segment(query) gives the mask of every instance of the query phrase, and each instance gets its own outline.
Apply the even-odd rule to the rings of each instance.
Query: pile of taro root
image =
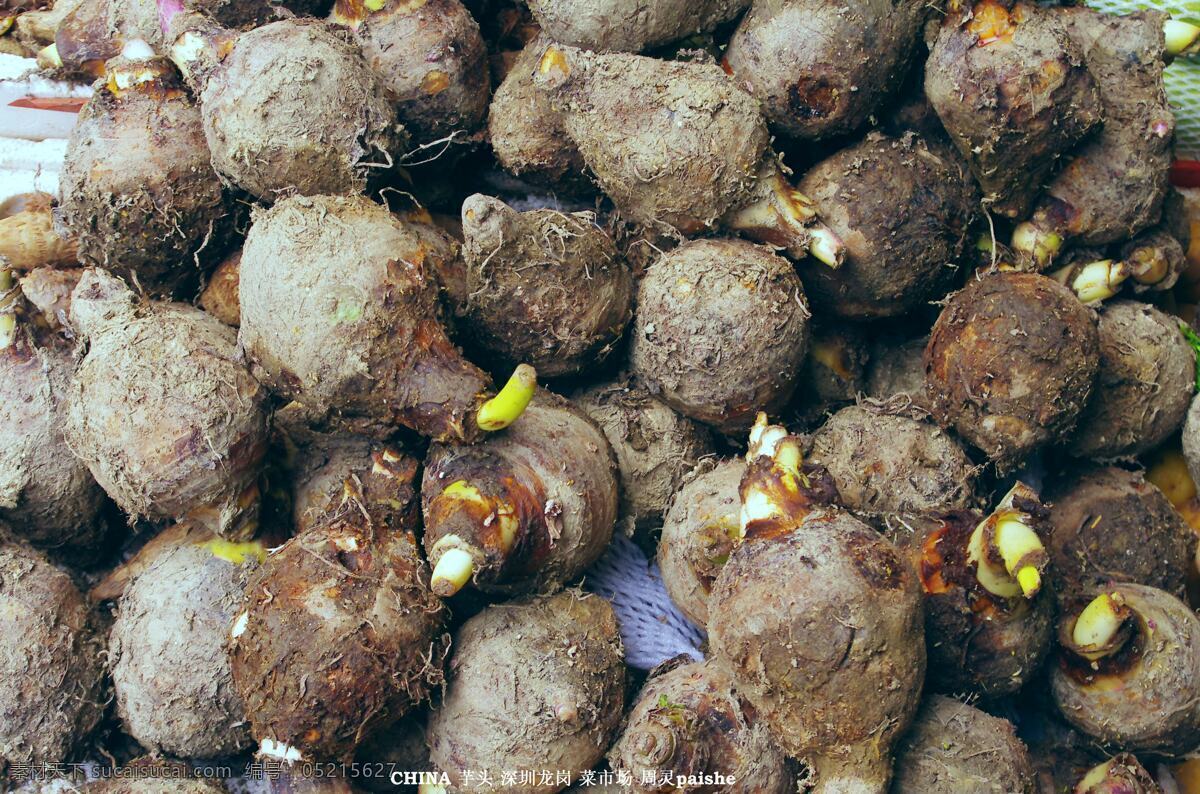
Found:
[[[1079,5],[1007,0],[336,0],[60,0],[7,7],[0,50],[34,57],[45,75],[93,86],[69,142],[58,195],[21,194],[0,207],[0,791],[182,794],[237,790],[204,769],[250,773],[264,792],[549,792],[590,791],[878,794],[1200,792],[1200,496],[1200,415],[1194,323],[1200,298],[1200,204],[1183,189],[1163,71],[1200,50],[1200,28],[1153,10],[1113,17]],[[706,635],[702,660],[677,656],[649,672],[632,668],[612,604],[586,588],[590,568],[624,535],[655,558],[671,602]]]

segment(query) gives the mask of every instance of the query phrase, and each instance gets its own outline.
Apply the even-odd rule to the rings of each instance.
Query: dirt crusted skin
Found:
[[[1094,768],[1081,778],[1075,789],[1078,794],[1162,794],[1163,790],[1155,779],[1141,764],[1136,757],[1128,753],[1119,753],[1104,763]]]
[[[837,269],[816,265],[805,269],[805,285],[820,305],[842,316],[863,319],[895,316],[913,311],[931,299],[941,297],[952,286],[975,216],[979,196],[960,159],[948,147],[931,145],[912,134],[896,139],[872,132],[864,141],[841,151],[811,169],[799,183],[800,191],[814,200],[822,217],[846,245],[846,262]]]
[[[631,378],[623,378],[616,381],[598,385],[576,395],[573,401],[600,426],[615,452],[620,478],[620,516],[634,529],[645,530],[662,522],[664,512],[686,476],[703,458],[714,453],[713,440],[704,426],[679,414]]]
[[[886,525],[895,518],[971,507],[976,502],[975,487],[978,471],[959,442],[932,423],[901,413],[891,413],[885,408],[865,404],[843,408],[832,416],[814,435],[808,458],[812,463],[823,466],[834,479],[843,505],[871,523]]]
[[[612,352],[632,315],[633,278],[608,234],[597,225],[594,212],[566,213],[546,208],[520,213],[498,199],[475,193],[462,204],[467,298],[465,309],[468,332],[487,353],[512,366],[525,361],[545,377],[573,375],[600,364]]]
[[[1155,448],[1183,424],[1195,387],[1195,353],[1179,330],[1178,321],[1150,305],[1132,301],[1118,301],[1105,306],[1099,317],[1100,366],[1091,399],[1080,416],[1069,446],[1070,453],[1078,458],[1103,459],[1138,455]]]
[[[240,341],[261,380],[276,394],[302,403],[317,412],[334,412],[399,424],[438,439],[473,440],[479,436],[473,417],[491,383],[487,375],[466,360],[449,339],[439,317],[435,260],[457,257],[455,244],[436,228],[397,216],[363,197],[291,197],[256,215],[242,252],[239,292],[241,311]],[[330,280],[331,267],[339,276]]]
[[[968,791],[978,794],[1035,794],[1039,791],[1027,748],[1017,736],[1012,723],[954,699],[938,695],[929,695],[896,752],[896,777],[891,791],[897,794],[957,794]]]
[[[394,0],[376,12],[367,12],[363,20],[352,27],[369,65],[396,100],[398,116],[417,144],[433,142],[455,132],[468,133],[480,126],[486,116],[490,95],[490,78],[487,59],[487,49],[478,25],[466,7],[458,0]],[[341,0],[334,18],[341,13],[352,18],[364,12],[357,0]]]
[[[708,603],[713,585],[721,568],[732,552],[739,525],[740,504],[739,485],[747,467],[741,458],[732,458],[696,471],[675,494],[664,516],[657,557],[664,586],[673,602],[693,624],[704,628],[708,622]]]
[[[734,78],[761,101],[770,123],[786,134],[803,139],[821,139],[855,130],[902,84],[930,7],[919,0],[860,0],[832,5],[818,0],[769,0],[754,3],[730,40],[723,63]]]
[[[572,46],[598,51],[639,52],[649,47],[666,44],[698,33],[710,31],[717,26],[732,19],[750,3],[746,0],[635,0],[532,0],[529,7],[541,28],[553,39]]]
[[[266,392],[251,374],[237,346],[234,331],[202,311],[180,303],[138,302],[123,282],[102,270],[87,270],[74,291],[71,306],[72,326],[88,341],[88,351],[75,372],[67,397],[64,435],[73,452],[84,461],[100,486],[131,516],[164,519],[202,512],[213,530],[223,534],[238,533],[252,526],[257,515],[256,481],[267,444]]]
[[[696,240],[667,253],[650,267],[639,286],[631,355],[632,367],[644,383],[674,409],[729,434],[748,429],[758,411],[778,412],[792,396],[809,339],[809,311],[804,289],[792,265],[766,248],[735,240]]]
[[[1100,93],[1085,60],[1085,51],[1069,34],[1060,17],[1030,2],[1009,3],[998,0],[964,3],[963,12],[947,15],[930,53],[925,72],[925,90],[945,128],[978,179],[991,210],[1008,217],[1025,217],[1060,155],[1066,154],[1103,118]]]
[[[153,295],[170,295],[182,286],[199,281],[198,264],[224,251],[234,224],[233,204],[213,167],[201,120],[201,111],[187,93],[172,66],[166,60],[132,61],[121,59],[109,64],[109,75],[150,69],[159,73],[155,79],[122,90],[105,79],[98,81],[71,134],[60,180],[61,197],[55,219],[64,235],[76,240],[81,263],[104,268],[139,284]]]
[[[1039,274],[1015,273],[990,273],[970,280],[965,288],[951,297],[935,324],[925,353],[926,393],[935,419],[987,454],[1001,471],[1013,470],[1033,450],[1068,437],[1091,394],[1099,360],[1099,345],[1095,314],[1064,287]]]
[[[388,92],[349,35],[316,20],[291,19],[277,21],[241,34],[219,47],[224,56],[214,65],[183,61],[181,65],[199,98],[205,134],[216,170],[230,183],[269,203],[292,191],[303,195],[361,193],[374,178],[380,177],[403,152],[409,137],[397,120]],[[192,22],[185,20],[172,29],[173,36],[186,31]]]
[[[1159,488],[1145,479],[1143,474],[1115,467],[1088,467],[1050,485],[1045,496],[1052,505],[1050,516],[1051,531],[1046,539],[1062,597],[1073,598],[1094,586],[1100,586],[1109,581],[1130,582],[1156,587],[1179,597],[1184,595],[1186,578],[1196,550],[1197,537]]]
[[[895,547],[864,524],[837,509],[818,509],[796,523],[786,519],[763,537],[750,536],[736,548],[718,576],[710,599],[708,629],[714,657],[730,672],[740,695],[753,705],[786,755],[803,759],[814,772],[816,792],[885,792],[891,773],[890,749],[917,711],[926,662],[920,583]]]
[[[1122,16],[1108,15],[1082,7],[1052,9],[1085,56],[1087,65],[1099,87],[1105,123],[1096,136],[1084,143],[1048,187],[1035,212],[1033,221],[1042,227],[1065,233],[1081,245],[1103,245],[1127,239],[1159,221],[1167,192],[1175,119],[1167,101],[1163,80],[1165,12],[1148,11]]]
[[[732,678],[714,661],[686,663],[652,675],[630,710],[608,756],[611,768],[630,772],[635,792],[696,791],[708,790],[703,783],[688,784],[683,781],[719,774],[735,781],[720,789],[731,794],[781,794],[796,791],[796,775],[788,760],[776,746],[764,724],[734,690]],[[653,774],[653,779],[661,782],[668,771],[674,775],[676,785],[644,782],[643,773]]]
[[[445,612],[429,588],[429,575],[412,532],[418,521],[415,502],[409,504],[406,527],[393,529],[376,526],[359,506],[350,502],[336,515],[314,529],[295,537],[269,557],[247,586],[243,612],[233,621],[231,655],[234,684],[245,704],[253,736],[262,752],[278,755],[290,748],[309,760],[350,761],[357,747],[374,731],[402,717],[440,683],[447,638],[438,636]]]
[[[130,40],[139,39],[157,49],[163,42],[155,0],[83,0],[77,3],[63,2],[54,4],[69,9],[52,28],[51,37],[65,71],[72,76],[101,77],[105,70],[105,62],[120,55],[123,45]]]
[[[427,734],[433,766],[447,773],[455,791],[523,792],[549,794],[564,786],[537,782],[540,771],[570,771],[573,777],[597,764],[614,737],[624,710],[625,673],[622,646],[615,615],[603,598],[568,589],[557,594],[494,605],[466,622],[455,635],[445,698],[431,715]],[[534,783],[502,783],[502,771],[532,771]],[[478,774],[469,779],[466,770],[490,771],[494,788],[479,783]]]
[[[665,224],[689,235],[713,226],[727,212],[750,200],[759,169],[767,152],[769,134],[757,101],[733,82],[715,63],[671,62],[635,55],[594,53],[554,45],[549,65],[541,61],[534,81],[562,115],[563,126],[606,195],[623,215],[642,224]]]
[[[0,521],[6,521],[18,535],[37,547],[56,553],[91,555],[104,539],[104,529],[98,515],[105,498],[84,462],[74,456],[63,434],[66,401],[75,360],[64,342],[53,337],[41,337],[20,326],[12,344],[0,351]]]
[[[157,753],[183,758],[218,758],[234,756],[252,745],[243,704],[234,688],[227,645],[230,624],[242,605],[244,584],[254,566],[253,557],[241,564],[217,555],[212,545],[192,542],[173,549],[159,558],[124,591],[109,638],[109,655],[118,712],[126,731],[143,746]]]
[[[1135,752],[1174,757],[1194,750],[1200,742],[1200,618],[1183,602],[1158,589],[1136,584],[1122,584],[1087,593],[1079,605],[1101,592],[1121,594],[1130,612],[1123,645],[1093,665],[1072,650],[1071,635],[1079,609],[1065,613],[1060,626],[1060,650],[1056,664],[1051,668],[1050,691],[1060,712],[1072,725],[1102,743]]]
[[[968,543],[973,532],[985,517],[976,510],[959,510],[915,520],[889,533],[917,571],[925,599],[925,637],[929,662],[928,685],[944,693],[972,693],[993,697],[1014,693],[1038,672],[1054,640],[1055,596],[1046,587],[1032,598],[999,596],[987,591],[978,580],[976,563],[968,559]],[[1024,502],[1020,509],[1029,510],[1033,528],[1043,537],[1047,534],[1044,506]]]
[[[107,700],[103,655],[103,641],[88,604],[68,574],[28,547],[7,540],[0,547],[0,691],[0,775],[9,774],[13,764],[60,764],[75,759],[79,745],[101,720]]]
[[[901,402],[923,406],[925,402],[924,371],[923,355],[928,342],[928,336],[918,336],[910,339],[892,340],[877,337],[871,347],[867,369],[865,393],[871,398],[887,401],[902,394]]]
[[[58,333],[69,326],[70,296],[83,272],[83,268],[46,266],[35,268],[19,275],[19,283],[22,295],[34,310],[33,317],[37,326]]]
[[[482,443],[469,446],[432,445],[426,457],[421,492],[425,531],[424,543],[431,565],[436,566],[448,547],[462,548],[474,559],[474,587],[490,592],[517,593],[554,587],[578,578],[609,544],[618,514],[618,475],[612,448],[596,423],[570,401],[541,389],[518,421],[501,433],[490,436]],[[478,492],[479,499],[457,496],[462,484]],[[451,543],[450,536],[458,537],[462,543]]]

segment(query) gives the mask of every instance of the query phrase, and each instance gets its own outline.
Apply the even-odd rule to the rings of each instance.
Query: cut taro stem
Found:
[[[1200,52],[1200,27],[1180,20],[1168,19],[1164,26],[1166,53],[1170,58],[1194,56]]]
[[[15,285],[11,269],[0,269],[0,349],[6,349],[12,345],[16,333],[15,300]]]
[[[995,512],[977,526],[968,542],[968,558],[977,565],[977,580],[989,593],[1006,598],[1021,596],[1032,598],[1040,591],[1042,582],[1041,574],[1048,561],[1048,556],[1040,539],[1030,525],[1033,517],[1013,507],[1013,496],[1032,496],[1032,491],[1019,482],[1002,502]]]
[[[845,246],[839,235],[819,220],[815,202],[790,184],[773,158],[767,158],[757,174],[754,196],[746,203],[728,212],[722,219],[721,224],[750,238],[785,250],[789,256],[798,259],[809,255],[832,268],[839,268],[845,257]]]
[[[433,570],[431,581],[431,588],[435,594],[441,597],[448,597],[454,595],[464,587],[474,573],[475,565],[473,556],[458,545],[464,543],[457,535],[448,535],[438,541],[434,548],[444,545],[449,547],[442,553]]]
[[[476,420],[480,429],[487,431],[495,431],[507,427],[520,417],[530,402],[536,390],[536,370],[528,364],[521,364],[514,371],[508,382],[496,395],[481,406],[477,414]]]
[[[51,44],[39,50],[36,56],[37,65],[40,69],[47,70],[51,70],[58,69],[63,67],[63,63],[57,49],[56,44]]]
[[[337,0],[329,19],[332,23],[354,28],[359,26],[371,13],[382,10],[386,4],[386,0]]]
[[[1011,246],[1015,252],[1025,255],[1035,262],[1039,269],[1043,269],[1049,265],[1062,247],[1064,241],[1061,235],[1054,232],[1048,232],[1041,229],[1032,221],[1020,223],[1013,232]]]
[[[1123,645],[1121,630],[1132,613],[1119,592],[1100,594],[1084,608],[1075,621],[1071,636],[1075,652],[1087,659],[1095,661],[1113,653]]]
[[[1099,302],[1112,297],[1120,290],[1122,284],[1131,274],[1131,267],[1126,261],[1100,260],[1082,266],[1072,265],[1054,272],[1051,277],[1070,288],[1084,304],[1089,304]]]
[[[760,412],[751,430],[747,459],[752,464],[763,457],[771,460],[771,478],[774,482],[761,481],[757,478],[750,478],[743,483],[739,531],[735,540],[745,539],[748,526],[753,522],[781,518],[789,513],[787,506],[779,503],[780,492],[770,486],[776,483],[782,485],[785,493],[798,493],[802,478],[801,467],[803,459],[799,440],[780,425],[768,425],[766,413]]]
[[[1148,286],[1156,285],[1163,281],[1170,273],[1170,263],[1161,248],[1152,245],[1135,248],[1127,258],[1132,277],[1137,283]]]

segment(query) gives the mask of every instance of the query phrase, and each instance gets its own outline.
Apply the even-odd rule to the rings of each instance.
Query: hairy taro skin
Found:
[[[951,296],[934,326],[925,354],[926,392],[935,419],[987,454],[1002,472],[1013,470],[1031,452],[1050,443],[1067,439],[1090,396],[1099,361],[1099,345],[1095,314],[1068,289],[1046,277],[1030,273],[990,273],[971,279],[965,288]]]
[[[342,506],[348,494],[352,494],[378,527],[401,528],[407,519],[406,507],[415,495],[414,483],[416,460],[404,454],[397,448],[365,437],[339,433],[309,443],[296,452],[301,466],[291,475],[293,522],[296,535],[315,528],[333,517]]]
[[[763,247],[736,240],[696,240],[665,254],[649,268],[639,287],[631,356],[632,366],[642,381],[670,406],[725,433],[740,433],[749,427],[758,411],[776,413],[787,403],[795,389],[797,373],[807,351],[810,315],[804,289],[791,263]]]
[[[891,791],[896,794],[1033,794],[1039,791],[1028,749],[1017,735],[1012,723],[954,699],[939,695],[929,695],[896,751],[896,775]]]
[[[1049,184],[1037,211],[1061,226],[1081,245],[1104,245],[1128,239],[1159,220],[1168,189],[1175,121],[1163,84],[1165,11],[1145,11],[1122,16],[1104,14],[1085,7],[1051,9],[1081,50],[1099,88],[1104,118],[1102,129],[1075,151],[1073,158]]]
[[[723,23],[731,20],[751,3],[746,0],[532,0],[528,5],[539,25],[552,39],[573,46],[597,51],[636,52],[710,30]]]
[[[600,54],[558,46],[562,65],[538,71],[534,84],[549,95],[553,105],[562,115],[563,124],[598,183],[622,215],[642,224],[671,226],[688,235],[713,226],[720,217],[751,198],[758,171],[768,150],[769,134],[757,101],[734,84],[716,63],[670,62],[648,57],[616,53]]]
[[[886,525],[896,518],[971,507],[976,502],[975,487],[978,471],[959,442],[932,423],[866,406],[849,406],[837,412],[814,434],[807,460],[825,468],[833,478],[843,505],[870,522]]]
[[[818,509],[785,534],[741,542],[718,575],[709,604],[708,632],[714,656],[730,671],[740,695],[753,705],[786,755],[804,758],[816,772],[818,791],[885,791],[890,773],[890,748],[912,719],[919,704],[926,663],[921,590],[917,577],[890,542],[846,513]]]
[[[0,675],[0,776],[17,764],[60,764],[74,759],[78,746],[99,723],[106,705],[103,645],[93,613],[71,578],[34,550],[15,543],[0,545]]]
[[[455,792],[491,791],[531,794],[552,794],[563,786],[536,782],[540,770],[569,771],[573,778],[596,765],[615,736],[624,710],[625,671],[622,645],[614,612],[604,598],[567,589],[557,594],[493,605],[466,622],[455,635],[445,697],[439,707],[432,712],[427,733],[432,765],[448,774]],[[504,770],[533,770],[535,783],[503,784],[501,774]],[[493,787],[479,783],[478,771],[490,771]]]
[[[1184,595],[1187,576],[1197,547],[1197,536],[1160,490],[1140,473],[1113,467],[1085,468],[1051,484],[1046,495],[1052,506],[1050,516],[1051,533],[1045,538],[1062,598],[1074,598],[1088,589],[1113,581],[1132,582],[1155,587],[1179,597]]]
[[[1024,1],[1015,3],[1010,11],[1001,10],[1002,3],[991,0],[966,6],[974,11],[948,15],[932,47],[925,69],[925,92],[954,143],[970,165],[993,212],[1018,219],[1026,216],[1060,155],[1068,153],[1103,117],[1099,91],[1084,59],[1084,50],[1074,42],[1055,12]],[[986,12],[1003,15],[1006,21],[996,27],[984,21]]]
[[[597,225],[594,212],[567,213],[546,209],[519,212],[497,199],[475,193],[462,206],[467,298],[465,309],[467,331],[487,353],[511,367],[523,362],[533,365],[542,378],[576,375],[603,362],[619,341],[632,314],[633,277],[608,234]]]
[[[778,749],[765,725],[741,702],[730,677],[714,660],[684,664],[657,674],[653,672],[627,715],[620,734],[607,755],[611,768],[632,774],[632,791],[645,794],[681,790],[669,784],[647,783],[644,774],[652,774],[660,782],[668,771],[678,778],[721,774],[735,781],[719,790],[732,794],[785,794],[796,791],[796,775],[785,755]],[[688,787],[682,790],[704,790]]]
[[[1068,449],[1073,456],[1086,459],[1107,459],[1140,455],[1158,446],[1182,425],[1195,388],[1195,354],[1179,329],[1177,320],[1150,305],[1133,301],[1118,301],[1105,305],[1099,316],[1100,365],[1092,396],[1079,419]]]
[[[484,121],[490,99],[490,78],[487,59],[487,49],[478,25],[465,6],[457,0],[405,0],[386,4],[380,11],[370,13],[354,30],[355,38],[361,47],[367,62],[396,100],[398,117],[417,143],[429,143],[457,132],[471,132]]]
[[[813,167],[800,182],[798,190],[813,199],[824,221],[846,245],[846,262],[837,269],[816,265],[805,269],[805,286],[819,305],[844,317],[863,319],[895,316],[916,310],[930,300],[942,297],[955,281],[959,260],[968,242],[978,202],[977,190],[956,155],[947,147],[930,144],[910,134],[896,140],[876,133]]]
[[[710,469],[696,472],[675,494],[664,516],[657,557],[664,586],[673,603],[695,625],[703,628],[709,623],[708,604],[712,588],[722,566],[732,551],[739,526],[741,503],[738,489],[747,466],[740,457],[721,461]]]
[[[121,599],[109,639],[109,657],[118,709],[125,730],[143,746],[158,753],[181,758],[217,758],[234,756],[252,745],[243,704],[234,688],[227,645],[230,624],[241,607],[245,583],[251,566],[236,564],[217,556],[204,545],[190,544],[171,550],[135,579]]]
[[[754,3],[730,40],[723,63],[734,78],[763,103],[765,113],[773,126],[791,136],[807,140],[820,139],[850,132],[861,125],[902,84],[930,6],[921,0],[852,0],[832,5],[820,0],[760,0]]]
[[[320,413],[341,413],[405,426],[437,439],[473,440],[480,434],[473,417],[491,383],[487,375],[465,360],[449,338],[439,318],[436,262],[457,257],[455,245],[436,228],[400,217],[362,197],[290,197],[256,214],[242,253],[239,292],[241,307],[240,342],[260,379],[275,393]]]
[[[715,453],[712,437],[704,426],[678,413],[630,378],[598,385],[576,395],[573,401],[599,425],[614,450],[620,477],[620,516],[633,528],[644,530],[661,524],[664,512],[686,476],[703,458]]]
[[[215,168],[228,181],[268,203],[292,191],[304,195],[360,193],[401,154],[409,136],[398,123],[388,93],[350,37],[317,20],[292,19],[278,21],[241,34],[217,67],[198,89],[204,128]]]
[[[136,283],[155,296],[169,295],[199,279],[198,264],[224,252],[233,231],[234,206],[212,164],[201,120],[201,110],[173,75],[114,93],[105,78],[97,82],[73,129],[60,178],[60,201],[55,218],[63,233],[76,241],[82,264],[105,268]],[[126,62],[124,68],[137,68],[139,64]]]
[[[121,281],[103,271],[87,270],[72,296],[72,324],[88,342],[88,351],[75,372],[67,399],[64,434],[72,450],[84,461],[103,490],[130,516],[172,520],[202,509],[215,509],[214,531],[233,534],[252,522],[257,506],[240,503],[254,485],[267,444],[266,392],[251,374],[238,348],[234,331],[198,309],[180,303],[138,302]]]

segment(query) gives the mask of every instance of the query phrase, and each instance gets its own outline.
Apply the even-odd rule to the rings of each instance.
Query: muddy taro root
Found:
[[[265,391],[250,373],[240,353],[233,330],[198,309],[182,304],[137,300],[123,282],[102,270],[87,270],[72,295],[71,324],[88,342],[88,351],[76,371],[69,390],[64,434],[74,453],[83,459],[102,488],[129,516],[171,520],[190,514],[224,535],[254,529],[258,507],[256,478],[266,449],[267,421],[264,409]]]
[[[737,690],[753,707],[787,755],[804,759],[812,771],[815,792],[885,792],[892,773],[891,748],[915,715],[920,700],[926,659],[920,582],[896,548],[874,530],[828,504],[834,489],[821,487],[820,469],[801,464],[801,440],[761,417],[751,435],[748,472],[742,482],[741,540],[719,573],[710,599],[708,628],[713,656],[730,672]]]
[[[808,340],[809,310],[803,287],[791,263],[763,247],[736,240],[696,240],[667,253],[650,267],[639,287],[632,343],[632,365],[638,376],[670,406],[725,433],[740,433],[750,426],[757,411],[776,411],[786,404],[795,389],[797,372],[805,356]]]
[[[625,672],[622,645],[613,608],[601,597],[567,589],[557,594],[494,605],[466,622],[455,635],[444,700],[431,714],[427,734],[432,764],[447,774],[456,791],[551,794],[565,787],[552,776],[549,784],[539,781],[541,770],[569,772],[573,779],[599,761],[615,735],[624,709]],[[503,770],[531,770],[533,782],[502,783]],[[494,786],[478,784],[480,771],[490,772]]]
[[[613,451],[601,430],[583,411],[562,397],[540,390],[518,423],[472,446],[432,445],[426,458],[421,494],[425,528],[424,543],[433,571],[433,590],[441,596],[452,595],[471,582],[479,589],[512,593],[556,586],[576,579],[608,547],[618,514],[618,479]]]
[[[1052,530],[1047,539],[1061,597],[1071,598],[1090,588],[1114,580],[1150,585],[1182,598],[1186,579],[1197,545],[1196,535],[1159,489],[1141,474],[1116,467],[1087,467],[1052,483],[1045,494],[1051,506],[1050,521]]]
[[[998,0],[962,3],[960,11],[946,15],[925,67],[925,92],[956,146],[969,163],[992,210],[1007,217],[1025,217],[1059,156],[1071,150],[1102,118],[1099,90],[1085,63],[1084,52],[1054,13],[1031,2],[1006,3]]]
[[[805,139],[818,139],[854,131],[902,84],[930,6],[918,0],[856,0],[831,5],[820,0],[758,0],[742,20],[726,51],[723,64],[733,77],[761,101],[771,124],[789,135]]]
[[[1068,438],[1090,395],[1100,359],[1095,314],[1064,287],[1041,275],[1026,273],[992,273],[971,279],[965,288],[951,297],[935,324],[925,354],[927,396],[935,419],[987,454],[1001,471],[1014,470],[1033,450]]]
[[[549,208],[520,213],[498,199],[475,193],[462,204],[467,300],[465,309],[466,331],[488,355],[508,364],[529,363],[545,378],[578,374],[604,361],[618,342],[632,314],[633,277],[608,234],[597,225],[594,212],[564,213]]]
[[[746,0],[533,0],[528,5],[542,29],[553,39],[569,45],[600,51],[636,52],[710,30],[720,24],[731,20],[750,3]]]

